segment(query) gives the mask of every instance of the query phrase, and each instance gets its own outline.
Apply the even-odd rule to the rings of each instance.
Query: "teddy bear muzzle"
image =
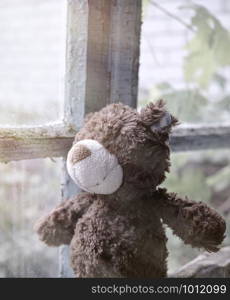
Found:
[[[97,140],[86,139],[80,141],[73,145],[68,154],[67,159],[67,169],[70,176],[77,185],[82,189],[86,191],[91,193],[102,194],[111,194],[118,190],[122,183],[123,177],[123,170],[116,156],[112,154],[101,144]]]

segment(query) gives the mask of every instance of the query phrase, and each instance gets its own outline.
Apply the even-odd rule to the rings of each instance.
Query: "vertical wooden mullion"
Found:
[[[87,33],[88,23],[88,8],[87,1],[83,0],[75,0],[73,1],[67,0],[67,29],[66,52],[66,63],[65,86],[64,122],[75,129],[79,129],[82,124],[85,112],[85,94],[86,84],[85,86],[87,72],[86,71],[87,45],[88,31]],[[73,182],[67,172],[66,167],[66,158],[63,158],[61,193],[62,200],[68,199],[75,194],[79,193],[80,189]],[[59,277],[73,277],[73,273],[69,263],[69,250],[68,246],[61,246],[59,252]]]
[[[109,102],[122,102],[130,106],[135,107],[137,106],[138,80],[140,41],[142,0],[117,0],[112,2],[111,10],[110,39],[110,53],[111,59],[110,66],[111,72],[110,95]]]
[[[68,0],[68,13],[66,63],[66,77],[65,110],[64,120],[70,126],[77,129],[82,126],[84,115],[87,113],[98,110],[109,103],[116,102],[122,102],[131,106],[136,107],[137,100],[138,78],[139,54],[139,47],[141,20],[141,0]],[[63,168],[62,195],[62,199],[65,200],[80,191],[67,174],[64,159]],[[69,266],[68,253],[68,247],[64,246],[60,248],[60,277],[71,277],[73,274]]]

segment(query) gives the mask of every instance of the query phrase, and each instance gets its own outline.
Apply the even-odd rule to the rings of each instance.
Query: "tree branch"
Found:
[[[177,16],[173,14],[163,7],[154,1],[152,0],[150,2],[150,4],[154,6],[161,11],[166,15],[172,18],[188,29],[193,32],[196,32],[194,28],[189,24],[188,24],[181,19]]]

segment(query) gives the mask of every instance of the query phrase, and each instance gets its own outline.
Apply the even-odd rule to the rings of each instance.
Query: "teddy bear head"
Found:
[[[68,154],[67,159],[67,169],[72,179],[84,190],[91,193],[108,195],[113,194],[122,189],[129,187],[134,191],[139,190],[153,189],[163,181],[165,177],[165,172],[169,171],[169,136],[172,126],[177,125],[177,119],[166,110],[164,101],[160,100],[154,104],[150,103],[138,113],[135,109],[120,103],[109,105],[97,112],[87,115],[83,126],[76,135],[73,145]]]

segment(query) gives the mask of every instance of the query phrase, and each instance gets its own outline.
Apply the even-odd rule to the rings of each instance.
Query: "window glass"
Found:
[[[0,7],[0,124],[9,125],[26,125],[30,124],[34,125],[60,119],[62,114],[64,83],[65,56],[66,14],[66,0],[1,0]]]
[[[178,153],[171,154],[171,162],[172,164],[170,173],[168,175],[164,185],[171,192],[175,192],[182,196],[187,196],[192,200],[197,201],[201,201],[216,209],[224,218],[227,224],[227,234],[222,246],[230,244],[230,180],[230,150],[224,150],[215,150]],[[168,236],[169,260],[168,260],[170,272],[176,271],[181,266],[188,262],[197,256],[198,254],[204,252],[201,250],[195,249],[188,245],[186,245],[168,229],[167,232]]]
[[[30,160],[0,164],[1,181],[0,184],[0,242],[0,277],[58,277],[58,248],[53,248],[47,246],[39,240],[37,235],[34,231],[33,226],[38,219],[55,207],[60,200],[60,175],[61,159],[58,159],[54,162],[49,159],[36,159]]]
[[[150,101],[154,101],[160,98],[165,99],[169,108],[182,122],[195,123],[215,123],[224,122],[229,123],[230,115],[230,87],[229,83],[230,77],[230,36],[229,32],[230,26],[230,1],[221,0],[214,0],[210,1],[202,0],[187,1],[183,0],[171,0],[155,1],[145,0],[144,4],[142,32],[139,83],[139,106],[142,106]]]

